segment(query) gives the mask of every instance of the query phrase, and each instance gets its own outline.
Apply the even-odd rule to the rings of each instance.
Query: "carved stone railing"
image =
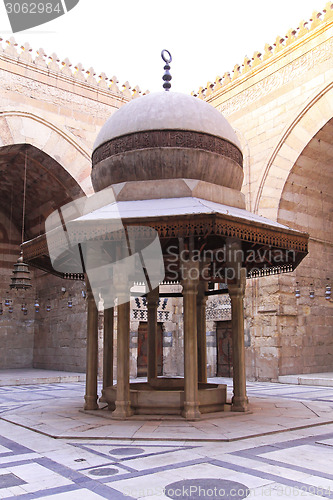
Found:
[[[97,74],[92,66],[86,70],[81,63],[74,65],[67,58],[63,60],[59,59],[56,53],[47,55],[42,47],[34,52],[29,43],[23,45],[19,45],[13,36],[8,39],[0,37],[0,59],[10,59],[15,61],[19,64],[24,64],[42,71],[46,71],[53,75],[62,76],[75,82],[106,91],[126,100],[130,100],[149,93],[149,91],[142,92],[138,86],[132,88],[127,80],[120,86],[118,86],[119,82],[116,76],[108,78],[104,72]]]
[[[243,64],[236,64],[232,72],[227,72],[222,76],[217,76],[214,82],[207,82],[206,87],[200,87],[197,92],[192,91],[192,95],[201,99],[205,99],[220,89],[229,85],[258,66],[264,63],[271,58],[284,49],[308,34],[320,26],[327,22],[332,22],[333,18],[333,2],[329,1],[321,12],[314,11],[309,21],[302,20],[296,29],[290,29],[284,37],[278,36],[273,44],[266,44],[263,52],[255,51],[252,58],[245,56]]]

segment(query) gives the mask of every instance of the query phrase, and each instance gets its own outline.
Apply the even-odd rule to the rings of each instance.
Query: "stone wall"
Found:
[[[332,253],[332,180],[333,52],[333,9],[330,1],[323,11],[284,36],[277,38],[275,44],[266,44],[264,51],[255,53],[252,60],[245,59],[243,67],[236,65],[233,75],[228,75],[199,91],[198,96],[207,100],[226,116],[237,132],[245,154],[243,191],[246,197],[247,209],[299,230],[310,232],[309,253],[294,274],[250,280],[247,285],[246,298],[246,327],[250,332],[251,346],[247,348],[247,376],[252,379],[275,380],[283,374],[331,371],[333,366],[332,344],[333,339],[332,302],[323,298],[328,277],[332,285],[333,277],[329,264]],[[296,281],[300,281],[301,297],[297,302],[295,297]],[[316,299],[309,299],[310,283],[314,284]]]
[[[328,264],[332,256],[332,187],[331,180],[333,96],[333,6],[329,1],[324,10],[265,47],[221,78],[199,90],[198,97],[204,98],[223,113],[235,128],[244,150],[244,192],[248,209],[290,226],[310,232],[310,252],[297,271],[289,276],[269,277],[248,281],[246,295],[246,325],[247,373],[250,378],[275,381],[280,374],[332,370],[332,301],[326,301],[323,297],[327,276],[333,281]],[[84,70],[81,64],[74,66],[67,60],[60,61],[55,54],[46,55],[42,49],[35,53],[27,44],[20,48],[12,38],[0,41],[0,156],[3,146],[30,144],[50,157],[81,189],[81,193],[92,194],[90,153],[98,131],[112,113],[126,102],[141,93],[137,86],[132,91],[127,81],[120,88],[116,77],[108,78],[104,74],[96,75],[93,69]],[[5,314],[0,319],[1,352],[0,368],[30,366],[81,371],[85,370],[85,303],[81,298],[81,283],[68,283],[36,271],[34,275],[34,288],[25,296],[31,305],[37,292],[44,306],[36,316],[30,306],[27,318],[22,317],[17,307],[10,321]],[[170,302],[170,317],[164,322],[165,340],[165,374],[181,374],[183,369],[182,344],[181,302]],[[18,229],[9,237],[10,215],[8,207],[1,216],[1,226],[3,257],[1,267],[1,298],[5,295],[20,238]],[[212,376],[216,367],[216,318],[207,315],[208,364]],[[53,207],[46,205],[35,207],[35,212],[27,215],[27,220],[48,216]],[[138,319],[133,317],[131,329],[132,354],[131,367],[135,375],[135,341]],[[71,290],[75,306],[68,312],[66,296]],[[307,293],[313,280],[316,296],[312,301]],[[297,280],[300,284],[301,297],[297,302],[294,293]],[[52,309],[46,314],[45,303],[50,298]],[[53,181],[46,178],[49,186],[55,189]],[[14,196],[22,199],[18,189]],[[64,296],[61,291],[63,285],[67,289]]]
[[[48,275],[36,270],[35,280],[40,306],[39,314],[35,313],[35,329],[33,359],[33,367],[37,368],[81,372],[85,372],[86,348],[86,302],[82,296],[81,292],[85,287],[82,282],[73,282]],[[73,308],[68,309],[68,300],[71,296],[73,303]],[[45,308],[49,303],[51,307],[49,313]]]
[[[0,36],[0,172],[2,179],[1,203],[5,212],[0,214],[1,242],[1,272],[0,299],[3,303],[9,285],[11,272],[18,257],[21,236],[16,229],[9,235],[12,222],[10,193],[12,192],[15,206],[23,204],[23,168],[17,168],[18,156],[12,147],[27,144],[34,146],[37,161],[28,161],[27,182],[26,240],[40,233],[41,228],[40,221],[45,219],[61,200],[65,203],[83,194],[92,194],[93,190],[90,179],[91,165],[90,155],[94,141],[100,128],[111,114],[123,104],[139,93],[137,88],[131,92],[128,81],[121,91],[114,76],[112,81],[103,74],[97,80],[92,67],[86,72],[81,65],[72,66],[68,60],[59,61],[55,54],[48,55],[41,49],[34,51],[26,44],[20,48],[13,38],[4,41]],[[21,295],[28,307],[28,315],[23,317],[20,307],[21,296],[15,303],[14,312],[9,318],[7,309],[0,318],[0,369],[31,367],[85,372],[86,315],[84,302],[81,298],[82,284],[73,284],[32,270],[33,290]],[[66,306],[68,290],[72,292],[74,307],[70,312]],[[37,293],[41,302],[40,312],[35,314],[33,305]],[[45,309],[48,297],[51,302],[51,310],[48,314]],[[38,195],[50,191],[52,200]],[[64,296],[61,291],[62,286],[67,288]]]
[[[0,366],[2,369],[13,368],[27,368],[32,367],[33,361],[34,327],[34,307],[28,307],[28,313],[25,317],[21,309],[22,303],[33,303],[35,290],[33,278],[32,280],[33,288],[27,292],[10,290],[9,286],[11,282],[12,272],[19,256],[20,250],[21,235],[19,230],[10,221],[4,214],[0,212],[0,300],[3,313],[0,317]],[[9,307],[4,306],[6,297],[10,298],[13,312],[9,314]],[[30,269],[32,279],[34,274],[33,270]]]

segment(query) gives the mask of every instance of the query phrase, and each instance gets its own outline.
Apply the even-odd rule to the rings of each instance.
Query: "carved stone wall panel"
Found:
[[[139,132],[116,138],[102,145],[94,152],[92,160],[94,165],[121,152],[122,153],[139,149],[167,147],[174,147],[194,149],[200,149],[228,157],[237,163],[242,166],[243,162],[243,158],[242,154],[238,148],[229,142],[217,137],[199,132],[170,130],[155,130],[148,133],[144,132]]]
[[[290,81],[297,78],[313,68],[316,65],[332,58],[333,48],[333,40],[331,39],[303,55],[257,83],[244,90],[236,96],[227,100],[216,107],[224,116],[228,116],[248,106],[254,102],[266,96]]]

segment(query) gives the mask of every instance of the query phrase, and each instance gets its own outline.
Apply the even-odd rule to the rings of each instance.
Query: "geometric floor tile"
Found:
[[[0,474],[0,489],[5,488],[10,488],[15,486],[19,486],[23,484],[27,483],[21,479],[13,474],[11,473]]]
[[[118,473],[119,472],[118,469],[107,467],[102,467],[104,468],[99,468],[88,471],[90,472],[88,473],[94,476],[98,476],[103,477],[113,475]]]
[[[313,403],[320,398],[333,402],[333,388],[313,388],[254,382],[249,384],[249,393],[258,398],[258,411],[259,433],[246,439],[239,437],[250,429],[254,422],[252,414],[229,416],[219,421],[213,419],[197,424],[200,431],[200,440],[191,440],[188,436],[188,423],[166,421],[148,422],[138,438],[132,421],[121,423],[79,412],[84,392],[83,384],[51,384],[46,387],[30,386],[23,389],[0,388],[0,411],[8,408],[0,417],[0,498],[24,500],[42,499],[59,500],[94,500],[103,499],[120,500],[217,499],[268,498],[272,500],[299,498],[318,499],[329,498],[333,500],[333,420],[332,402]],[[80,429],[60,439],[51,438],[44,430],[46,425],[58,425],[59,421],[67,429]],[[284,431],[285,419],[293,418],[298,426],[299,415],[293,409],[302,413],[305,421],[316,424]],[[226,433],[232,426],[239,428],[234,438],[221,441],[221,433]],[[317,408],[328,411],[325,424],[315,421]],[[128,440],[116,433],[119,425],[128,430]],[[30,420],[35,418],[38,424],[36,431],[31,430]],[[281,426],[284,432],[272,433],[273,426]],[[11,412],[19,420],[15,425],[9,418]],[[161,440],[161,434],[170,432],[170,437]],[[179,432],[174,440],[174,427]],[[82,427],[93,430],[87,432]],[[59,426],[61,435],[64,430]]]
[[[144,449],[135,447],[122,447],[120,448],[116,448],[112,449],[109,451],[110,455],[123,456],[129,456],[138,455],[144,453]]]

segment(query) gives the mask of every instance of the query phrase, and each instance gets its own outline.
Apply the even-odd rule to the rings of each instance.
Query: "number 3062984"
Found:
[[[40,3],[42,2],[37,3],[33,2],[29,3],[28,2],[24,3],[12,2],[7,2],[5,5],[8,15],[13,13],[18,14],[20,13],[25,14],[42,14],[46,13],[47,14],[56,13],[61,14],[63,10],[62,10],[60,2],[54,5],[51,3]]]

